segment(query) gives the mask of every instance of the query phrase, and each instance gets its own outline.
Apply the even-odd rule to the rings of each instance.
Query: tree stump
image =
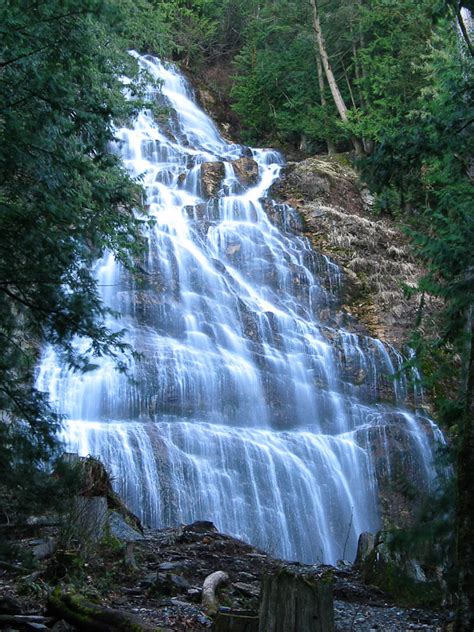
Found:
[[[332,583],[324,579],[319,579],[307,574],[302,574],[287,568],[283,568],[274,574],[265,576],[262,580],[262,599],[260,607],[260,617],[259,632],[334,632],[334,614],[332,588]]]
[[[259,620],[257,616],[242,615],[235,613],[223,613],[219,612],[215,620],[212,629],[213,632],[259,632]]]

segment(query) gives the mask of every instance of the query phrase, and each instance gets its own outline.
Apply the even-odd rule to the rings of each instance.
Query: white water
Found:
[[[45,349],[36,381],[68,418],[63,435],[70,449],[101,457],[110,469],[118,491],[147,524],[160,527],[200,519],[213,520],[221,530],[241,537],[282,557],[310,562],[354,557],[358,533],[379,527],[377,476],[390,476],[394,451],[407,452],[410,472],[417,472],[419,485],[427,486],[434,473],[431,461],[435,427],[402,407],[407,384],[392,378],[402,359],[379,341],[352,334],[336,326],[337,293],[341,284],[340,270],[325,257],[313,253],[306,240],[295,235],[287,228],[297,220],[291,209],[262,200],[280,172],[283,159],[273,150],[251,150],[259,168],[259,182],[246,190],[235,177],[231,162],[249,150],[223,141],[212,121],[198,108],[182,76],[149,56],[139,60],[162,83],[162,99],[172,111],[171,134],[155,122],[150,112],[141,111],[132,129],[122,128],[117,133],[124,162],[133,175],[142,175],[151,217],[157,222],[148,232],[148,253],[141,265],[147,272],[135,281],[109,256],[98,262],[96,273],[105,303],[124,315],[118,326],[127,328],[126,340],[144,357],[132,365],[133,382],[116,372],[111,361],[101,360],[98,369],[85,375],[73,374],[60,364],[53,349]],[[215,161],[225,161],[225,179],[217,200],[203,200],[200,191],[200,164]],[[389,392],[398,407],[376,402]]]

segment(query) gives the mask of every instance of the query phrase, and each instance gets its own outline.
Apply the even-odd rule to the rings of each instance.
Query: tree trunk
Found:
[[[323,112],[324,121],[326,125],[328,125],[327,120],[328,120],[327,113],[327,103],[325,93],[325,88],[324,77],[321,59],[319,52],[316,46],[316,57],[318,77],[321,105]],[[328,154],[333,156],[336,152],[335,144],[330,140],[326,139]]]
[[[55,589],[48,599],[48,611],[63,619],[74,626],[79,632],[157,632],[157,627],[150,625],[127,612],[105,607],[86,601],[82,596],[69,593],[61,593],[59,589]]]
[[[338,112],[343,122],[348,122],[348,110],[338,86],[330,64],[323,35],[321,29],[319,13],[316,0],[310,0],[313,12],[313,27],[322,63],[331,93]],[[350,137],[354,146],[357,155],[364,155],[363,147],[358,138]]]
[[[474,479],[474,306],[470,305],[466,318],[466,331],[468,343],[466,357],[466,377],[464,395],[464,411],[457,465],[457,491],[458,495],[457,512],[457,561],[459,573],[459,599],[455,632],[469,632],[474,630],[474,501],[472,495],[472,487]],[[474,276],[473,271],[469,274]]]
[[[317,579],[310,576],[295,573],[288,569],[284,568],[274,574],[265,576],[262,581],[262,599],[260,607],[260,615],[259,632],[334,632],[334,615],[332,585],[323,579]]]

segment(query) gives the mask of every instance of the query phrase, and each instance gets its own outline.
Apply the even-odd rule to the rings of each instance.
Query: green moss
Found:
[[[365,582],[377,586],[392,596],[401,605],[412,607],[418,607],[439,606],[442,598],[442,593],[438,584],[433,581],[420,582],[415,580],[404,572],[401,564],[395,562],[382,555],[380,551],[377,547],[369,556],[364,565],[363,574]]]

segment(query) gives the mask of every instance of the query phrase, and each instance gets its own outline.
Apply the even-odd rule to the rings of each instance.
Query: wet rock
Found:
[[[121,515],[116,512],[111,512],[108,517],[109,528],[111,535],[119,540],[127,542],[143,541],[145,536],[130,526]]]
[[[259,172],[258,164],[251,158],[244,156],[231,162],[236,176],[240,183],[245,186],[250,186],[254,185],[258,182]]]
[[[297,163],[289,163],[281,179],[272,188],[273,193],[296,209],[301,215],[304,232],[317,250],[331,257],[343,269],[345,280],[343,291],[344,304],[374,336],[402,345],[409,339],[417,317],[420,297],[415,293],[409,297],[402,286],[414,287],[426,272],[421,261],[415,259],[408,240],[396,223],[387,217],[376,216],[372,213],[373,199],[361,183],[355,171],[340,158],[316,156]],[[427,316],[441,308],[440,301],[426,294],[424,309]]]
[[[223,162],[211,162],[201,164],[201,183],[203,196],[209,198],[216,197],[221,187],[225,174],[225,168]]]

